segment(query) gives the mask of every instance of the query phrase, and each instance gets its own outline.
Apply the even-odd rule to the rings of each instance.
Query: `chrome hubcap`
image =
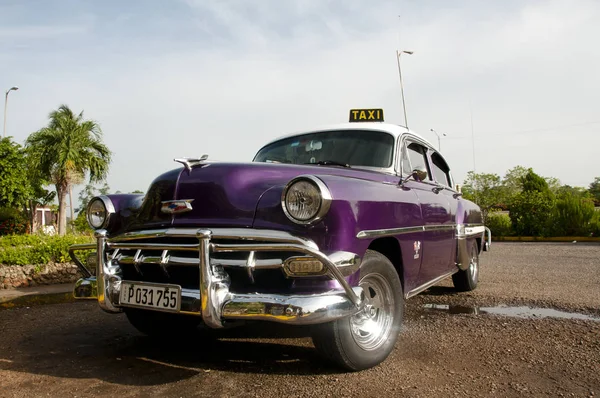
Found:
[[[469,266],[470,276],[471,274],[471,279],[475,282],[477,282],[478,274],[478,260],[475,245],[472,249],[472,253]]]
[[[373,273],[369,274],[362,278],[359,284],[363,289],[364,293],[363,304],[363,309],[357,314],[350,318],[351,333],[356,343],[364,350],[374,350],[381,346],[389,338],[392,328],[395,305],[393,292],[391,286],[382,274]]]

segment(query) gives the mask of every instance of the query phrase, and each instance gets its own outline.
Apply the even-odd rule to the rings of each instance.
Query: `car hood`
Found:
[[[314,175],[332,175],[379,181],[395,178],[375,171],[325,166],[295,165],[264,163],[256,163],[207,163],[195,166],[190,169],[176,169],[163,174],[153,181],[147,193],[135,223],[132,227],[159,227],[174,226],[179,227],[202,226],[225,227],[252,227],[258,202],[264,193],[274,187],[281,188],[294,177],[305,174]],[[162,201],[191,200],[191,210],[173,215],[161,212]]]

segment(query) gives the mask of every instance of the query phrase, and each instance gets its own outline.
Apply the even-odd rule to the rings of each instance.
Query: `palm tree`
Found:
[[[59,203],[59,221],[58,228],[60,236],[66,233],[66,195],[70,192],[72,185],[82,181],[82,176],[89,174],[89,182],[99,182],[106,178],[111,158],[111,151],[101,142],[102,132],[97,122],[83,119],[83,110],[78,116],[66,105],[61,105],[58,109],[49,114],[49,122],[47,126],[29,136],[26,141],[26,147],[33,157],[39,159],[38,166],[41,176],[54,183]]]

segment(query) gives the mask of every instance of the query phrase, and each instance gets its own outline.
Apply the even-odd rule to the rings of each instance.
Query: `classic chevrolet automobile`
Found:
[[[218,329],[251,321],[309,325],[315,347],[324,357],[351,371],[370,368],[385,360],[397,341],[403,319],[404,301],[450,276],[457,291],[469,291],[477,287],[480,252],[489,249],[492,234],[483,224],[479,207],[466,199],[454,187],[450,168],[442,156],[428,141],[404,127],[383,122],[382,109],[351,109],[349,122],[294,134],[272,141],[260,149],[251,163],[211,162],[207,157],[174,159],[183,166],[156,177],[145,195],[118,194],[99,196],[90,201],[87,211],[88,222],[95,230],[96,244],[71,246],[70,254],[85,276],[75,284],[74,297],[97,300],[101,309],[111,313],[124,312],[133,326],[149,336],[186,338],[205,329]],[[83,262],[80,250],[96,251]]]

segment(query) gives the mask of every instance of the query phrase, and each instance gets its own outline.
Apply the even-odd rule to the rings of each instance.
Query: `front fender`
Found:
[[[110,217],[109,225],[106,228],[110,235],[119,233],[129,226],[128,225],[134,221],[138,214],[142,205],[145,196],[142,194],[111,194],[104,196],[109,199],[114,208],[114,212]]]
[[[315,241],[321,250],[332,251],[349,251],[357,254],[362,258],[373,239],[360,239],[356,236],[362,231],[398,228],[422,225],[421,211],[415,193],[398,186],[394,180],[377,181],[333,175],[317,175],[327,186],[332,195],[332,202],[328,214],[321,220],[313,225],[306,226],[293,223],[284,214],[281,205],[281,196],[284,185],[273,186],[262,195],[258,203],[253,224],[253,228],[270,228],[281,229],[297,235],[306,237]]]

